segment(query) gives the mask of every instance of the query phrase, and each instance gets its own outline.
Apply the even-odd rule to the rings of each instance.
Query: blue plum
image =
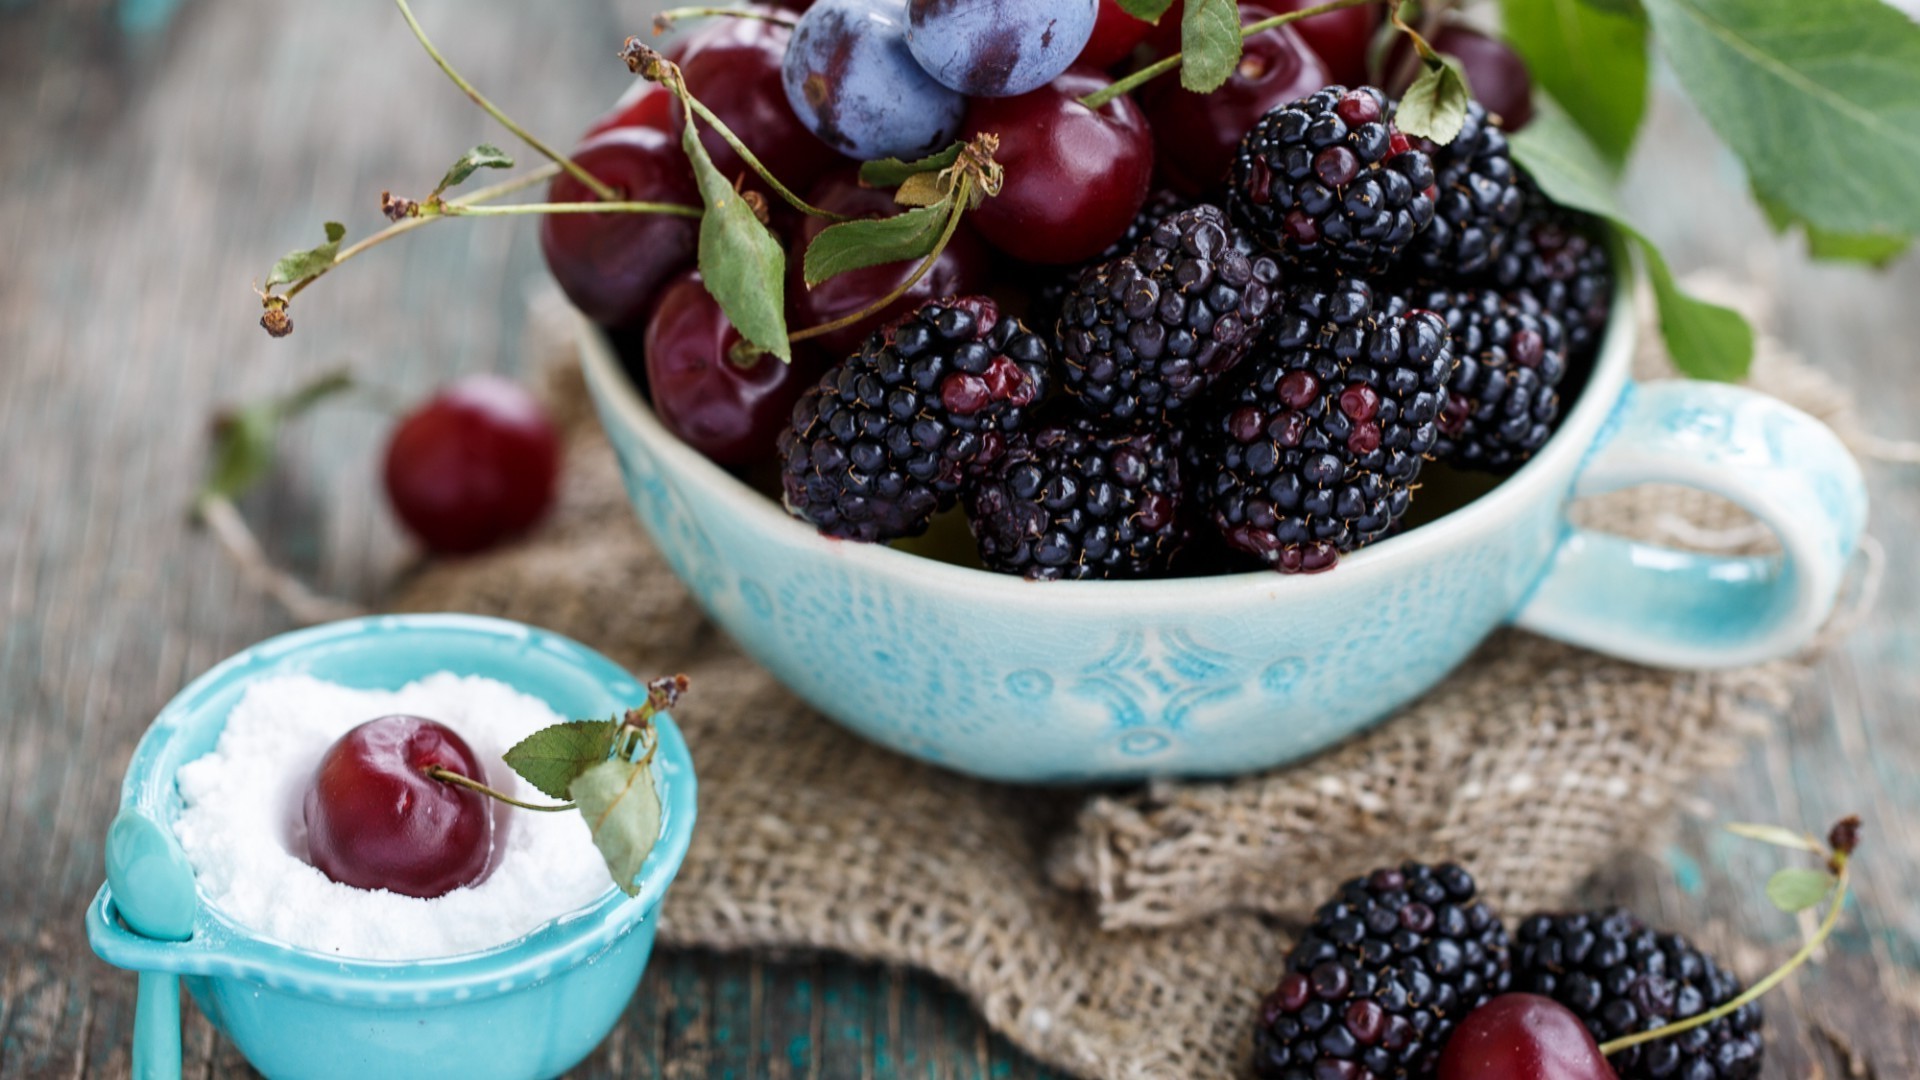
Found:
[[[908,44],[917,62],[943,85],[972,97],[1001,97],[1021,95],[1051,82],[1072,64],[1091,38],[1099,11],[1099,0],[910,0]]]
[[[923,156],[947,145],[958,131],[966,109],[966,98],[931,78],[915,61],[907,45],[907,0],[820,0],[802,16],[791,37],[782,68],[784,86],[793,111],[816,136],[845,155],[858,159]]]

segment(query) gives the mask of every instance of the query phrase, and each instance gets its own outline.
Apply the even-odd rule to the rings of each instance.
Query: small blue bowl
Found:
[[[660,904],[687,851],[696,811],[696,778],[684,741],[670,717],[660,716],[656,762],[663,812],[661,837],[641,871],[636,898],[614,890],[516,941],[486,951],[427,961],[385,962],[346,960],[269,941],[234,923],[200,897],[187,941],[160,941],[135,933],[120,919],[110,887],[103,886],[87,911],[88,938],[99,957],[120,968],[181,976],[204,1013],[261,1073],[277,1079],[350,1077],[366,1080],[444,1075],[468,1080],[551,1077],[578,1063],[606,1037],[629,1001],[651,952]],[[617,664],[569,639],[512,622],[460,615],[369,617],[331,624],[272,638],[218,665],[187,687],[160,713],[136,749],[123,784],[122,817],[137,812],[170,834],[183,805],[174,782],[179,767],[212,750],[232,709],[253,681],[297,672],[359,688],[392,690],[438,670],[497,678],[573,717],[610,716],[645,699],[641,685]]]

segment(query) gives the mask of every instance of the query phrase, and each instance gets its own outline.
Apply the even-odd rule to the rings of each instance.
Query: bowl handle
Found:
[[[1814,418],[1762,393],[1726,384],[1676,380],[1631,386],[1599,437],[1574,485],[1573,496],[1597,495],[1645,483],[1681,484],[1720,495],[1743,507],[1778,537],[1781,554],[1764,556],[1711,555],[1664,547],[1569,525],[1540,579],[1513,619],[1521,627],[1636,662],[1665,667],[1728,667],[1781,657],[1806,644],[1828,617],[1865,523],[1867,498],[1859,466],[1833,432]]]

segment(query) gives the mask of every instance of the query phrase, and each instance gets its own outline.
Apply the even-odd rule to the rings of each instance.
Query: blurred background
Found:
[[[269,341],[251,288],[281,253],[318,242],[323,220],[345,221],[352,239],[378,230],[380,191],[423,191],[460,152],[482,140],[519,150],[432,67],[387,0],[299,3],[232,0],[0,0],[0,1077],[124,1073],[132,984],[91,958],[78,914],[100,878],[100,841],[132,742],[157,707],[191,676],[288,622],[186,518],[204,463],[207,420],[220,405],[265,398],[341,365],[404,403],[460,372],[526,374],[529,303],[550,290],[529,220],[448,222],[373,253],[301,296],[294,337]],[[1702,822],[1763,814],[1816,823],[1859,810],[1888,855],[1870,860],[1846,958],[1794,983],[1768,1012],[1800,1018],[1775,1036],[1770,1076],[1919,1076],[1920,935],[1920,683],[1920,582],[1907,570],[1920,552],[1920,477],[1912,464],[1869,463],[1875,533],[1888,551],[1878,608],[1831,657],[1787,724],[1741,768],[1702,787],[1698,815],[1676,829],[1669,873],[1648,858],[1610,870],[1599,887],[1662,909],[1705,936],[1777,951],[1794,929],[1757,897],[1771,854],[1724,850]],[[658,959],[620,1032],[588,1065],[590,1075],[1043,1076],[974,1019],[964,1001],[928,979],[824,958],[771,959],[677,954]],[[1810,263],[1799,239],[1775,237],[1747,198],[1738,167],[1676,93],[1660,93],[1624,189],[1627,207],[1683,273],[1702,272],[1762,297],[1761,324],[1856,396],[1863,427],[1887,440],[1920,439],[1920,257],[1879,272]],[[625,34],[645,32],[656,5],[637,1],[418,0],[415,8],[443,51],[514,118],[561,146],[611,104],[632,78],[613,56]],[[411,555],[380,502],[376,463],[391,416],[354,404],[325,409],[289,432],[276,479],[241,506],[274,558],[325,592],[371,602]],[[187,1050],[208,1076],[244,1068],[196,1018]]]

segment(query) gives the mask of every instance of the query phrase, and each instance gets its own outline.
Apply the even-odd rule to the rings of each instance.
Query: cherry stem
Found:
[[[952,206],[948,222],[936,244],[910,277],[889,293],[856,312],[838,319],[790,334],[789,342],[797,342],[831,333],[856,324],[882,311],[905,295],[926,276],[937,262],[955,234],[971,197],[973,182],[971,175],[962,174],[951,196]]]
[[[653,32],[657,36],[670,30],[676,21],[687,18],[718,17],[727,17],[759,20],[791,28],[797,25],[799,19],[787,13],[739,8],[690,6],[669,9],[657,14],[654,19]]]
[[[551,804],[533,804],[516,799],[459,773],[438,765],[431,765],[422,770],[426,775],[435,780],[474,791],[511,806],[532,811],[547,812],[561,812],[579,809],[575,803]]]
[[[442,204],[436,209],[421,206],[421,216],[461,216],[466,217],[598,213],[653,213],[699,219],[704,211],[698,207],[670,203],[623,201],[622,202],[538,203],[513,204],[502,206],[467,206],[456,204]]]
[[[350,602],[316,593],[292,574],[274,565],[266,554],[252,530],[227,495],[203,494],[194,506],[197,516],[211,531],[253,585],[273,598],[300,625],[311,625],[367,615],[366,610]]]
[[[1392,25],[1411,39],[1413,50],[1401,59],[1392,72],[1382,72],[1387,78],[1384,88],[1398,95],[1414,82],[1422,65],[1430,61],[1438,63],[1439,57],[1427,39],[1437,34],[1447,9],[1452,6],[1450,0],[1434,0],[1429,4],[1423,4],[1418,31],[1403,20],[1402,13],[1406,0],[1401,0],[1389,10]]]
[[[1180,66],[1184,53],[1176,52],[1142,68],[1080,99],[1081,104],[1091,109],[1099,109],[1114,99]],[[1315,16],[1341,10],[1390,1],[1386,0],[1331,0],[1331,2],[1285,14],[1273,16],[1244,26],[1241,30],[1242,40],[1273,28]]]
[[[444,213],[447,207],[470,207],[523,190],[549,180],[560,173],[561,167],[556,164],[549,164],[522,176],[475,190],[462,197],[442,204],[443,213],[407,219],[391,225],[340,251],[326,268],[293,284],[282,296],[289,300],[331,270],[359,254],[407,232],[426,225],[443,216],[457,216],[457,213]]]
[[[1740,995],[1713,1009],[1662,1027],[1621,1037],[1599,1045],[1601,1054],[1609,1056],[1634,1046],[1684,1033],[1731,1014],[1758,999],[1786,979],[1791,973],[1810,959],[1832,934],[1846,905],[1850,887],[1849,852],[1835,851],[1830,858],[1836,878],[1829,909],[1819,928],[1790,959]]]
[[[529,146],[569,173],[603,201],[612,202],[619,200],[619,194],[611,187],[589,173],[569,158],[555,151],[509,117],[483,95],[454,68],[432,43],[411,10],[407,0],[394,0],[403,17],[421,45],[440,68],[472,101]]]

